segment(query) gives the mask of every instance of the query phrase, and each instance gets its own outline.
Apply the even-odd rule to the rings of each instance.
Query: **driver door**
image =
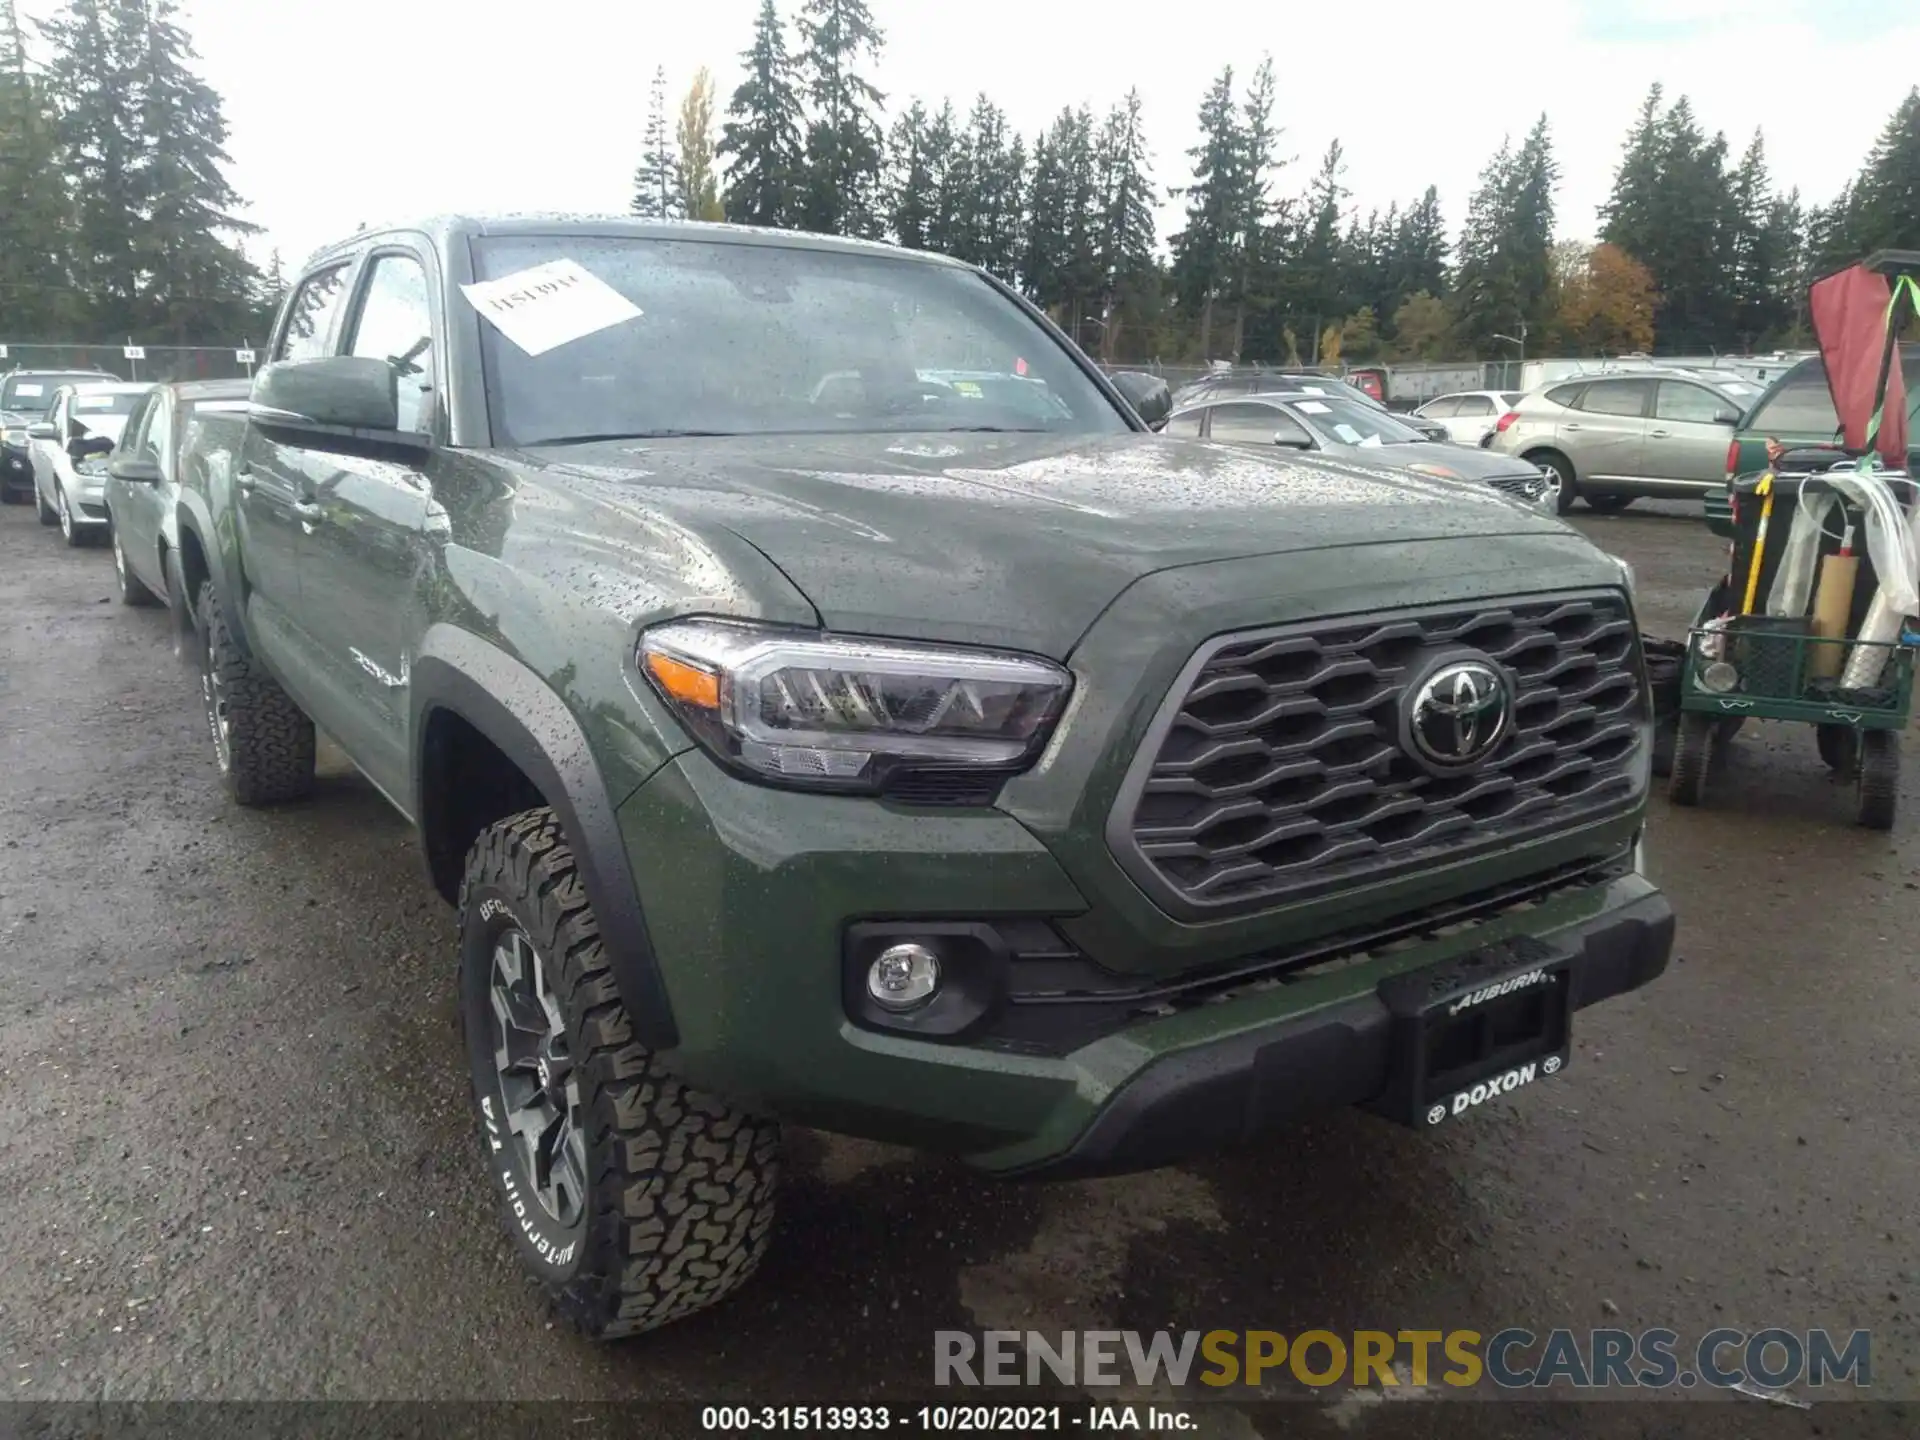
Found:
[[[282,684],[308,668],[302,663],[300,556],[303,546],[303,523],[313,512],[309,482],[298,451],[280,443],[251,420],[235,463],[233,504],[247,589],[244,599],[250,636],[262,647]],[[271,357],[275,362],[326,356],[343,307],[351,262],[334,262],[302,279]],[[287,688],[312,711],[309,697],[288,684]],[[241,597],[226,597],[233,605],[242,603]]]

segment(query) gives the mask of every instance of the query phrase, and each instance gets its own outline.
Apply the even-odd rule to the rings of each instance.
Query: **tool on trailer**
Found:
[[[1844,531],[1839,550],[1821,560],[1817,585],[1814,591],[1811,631],[1814,636],[1827,643],[1812,645],[1807,668],[1808,679],[1830,679],[1840,673],[1846,653],[1845,641],[1858,578],[1859,560],[1853,551],[1854,527],[1849,523]]]
[[[1774,502],[1774,475],[1770,469],[1761,479],[1754,493],[1764,498],[1758,522],[1741,613],[1753,614],[1762,567],[1768,529]]]

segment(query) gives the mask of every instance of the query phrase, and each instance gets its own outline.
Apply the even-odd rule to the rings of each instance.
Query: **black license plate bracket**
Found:
[[[1571,1055],[1572,953],[1525,936],[1498,941],[1441,964],[1384,981],[1377,991],[1391,1018],[1387,1085],[1367,1107],[1391,1119],[1423,1129],[1445,1123],[1489,1100],[1562,1072]]]

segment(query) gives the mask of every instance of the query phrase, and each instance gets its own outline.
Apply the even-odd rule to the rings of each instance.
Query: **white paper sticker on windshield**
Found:
[[[640,308],[570,258],[548,262],[496,280],[464,284],[461,289],[475,309],[521,350],[534,357],[587,335],[642,315]]]
[[[1370,434],[1358,442],[1359,448],[1379,447],[1382,443],[1380,437],[1376,434]]]
[[[72,405],[76,412],[113,412],[119,401],[115,396],[76,396]]]
[[[1352,425],[1345,423],[1337,423],[1334,427],[1335,432],[1344,443],[1353,444],[1360,444],[1362,438],[1358,430]]]
[[[14,387],[15,395],[21,397],[39,397],[43,395],[44,391],[41,385],[33,383],[21,382]]]
[[[1309,400],[1298,402],[1296,408],[1302,412],[1317,415],[1330,413],[1330,407],[1322,402]]]
[[[1300,387],[1302,393],[1313,395],[1324,395],[1328,393],[1325,389],[1317,386],[1305,385]]]

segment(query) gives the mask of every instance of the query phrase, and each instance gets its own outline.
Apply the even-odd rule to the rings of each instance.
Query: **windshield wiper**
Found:
[[[981,424],[961,426],[943,426],[929,433],[1049,433],[1042,427],[1001,426],[995,425]]]
[[[661,428],[634,432],[615,432],[557,437],[536,442],[541,445],[568,445],[644,439],[700,437],[727,437],[740,433],[695,429]]]

